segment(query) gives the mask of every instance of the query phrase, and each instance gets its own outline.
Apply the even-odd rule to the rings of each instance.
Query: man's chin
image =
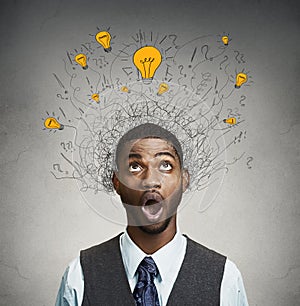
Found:
[[[154,234],[159,234],[165,231],[168,227],[172,218],[172,217],[166,219],[165,220],[158,223],[146,225],[140,225],[139,227],[144,233],[151,234],[156,235]]]

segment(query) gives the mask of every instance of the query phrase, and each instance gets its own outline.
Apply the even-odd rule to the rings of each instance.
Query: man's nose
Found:
[[[145,175],[142,182],[142,185],[144,189],[160,188],[161,187],[161,183],[162,177],[160,173],[157,170],[149,168],[146,172],[145,170]]]

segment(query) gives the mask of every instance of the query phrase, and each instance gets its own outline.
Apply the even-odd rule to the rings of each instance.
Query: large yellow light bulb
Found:
[[[225,43],[223,44],[227,46],[229,41],[229,40],[228,36],[222,36],[222,42]]]
[[[93,94],[91,97],[95,102],[99,103],[100,99],[99,98],[99,94],[97,93]]]
[[[77,54],[75,57],[75,61],[81,66],[82,66],[83,69],[87,69],[88,68],[87,63],[87,58],[85,54],[81,53]]]
[[[159,86],[158,92],[157,95],[161,95],[166,92],[167,92],[169,88],[168,84],[164,83],[161,83]]]
[[[47,118],[46,118],[44,122],[44,126],[48,129],[56,129],[61,130],[65,127],[57,121],[54,117],[49,117]]]
[[[231,117],[223,120],[224,123],[228,123],[228,124],[232,125],[236,124],[236,118],[235,117]]]
[[[247,75],[244,73],[239,73],[236,75],[236,79],[235,88],[240,88],[243,84],[247,82]]]
[[[111,50],[110,42],[111,40],[111,36],[108,32],[104,31],[100,31],[102,32],[98,32],[95,37],[96,41],[103,46],[105,52],[110,52]]]
[[[140,72],[144,83],[146,84],[150,84],[153,78],[155,72],[159,66],[162,60],[162,58],[161,54],[157,48],[151,46],[147,46],[139,49],[134,53],[133,57],[133,61],[135,65]]]

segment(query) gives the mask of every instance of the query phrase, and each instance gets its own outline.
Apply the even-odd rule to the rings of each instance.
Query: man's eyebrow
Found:
[[[131,158],[142,159],[142,156],[140,154],[136,153],[129,153],[129,156],[127,157]]]
[[[164,152],[159,152],[155,154],[155,157],[162,156],[162,155],[166,155],[171,157],[175,160],[176,159],[174,155],[171,153],[167,151],[162,151]],[[142,159],[142,156],[140,154],[136,153],[129,153],[129,156],[127,157],[131,158]]]
[[[176,159],[174,155],[171,153],[167,151],[162,151],[164,152],[159,152],[155,154],[155,157],[165,155],[172,157],[174,160]]]

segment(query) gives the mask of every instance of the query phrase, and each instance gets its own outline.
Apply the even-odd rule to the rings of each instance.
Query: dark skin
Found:
[[[189,183],[189,175],[186,169],[182,169],[180,161],[176,151],[172,145],[168,141],[158,138],[145,138],[132,141],[126,144],[122,150],[118,161],[118,171],[114,173],[113,180],[114,188],[119,195],[126,210],[128,223],[127,232],[136,245],[147,254],[152,254],[172,240],[176,232],[176,223],[177,209],[182,197]]]

